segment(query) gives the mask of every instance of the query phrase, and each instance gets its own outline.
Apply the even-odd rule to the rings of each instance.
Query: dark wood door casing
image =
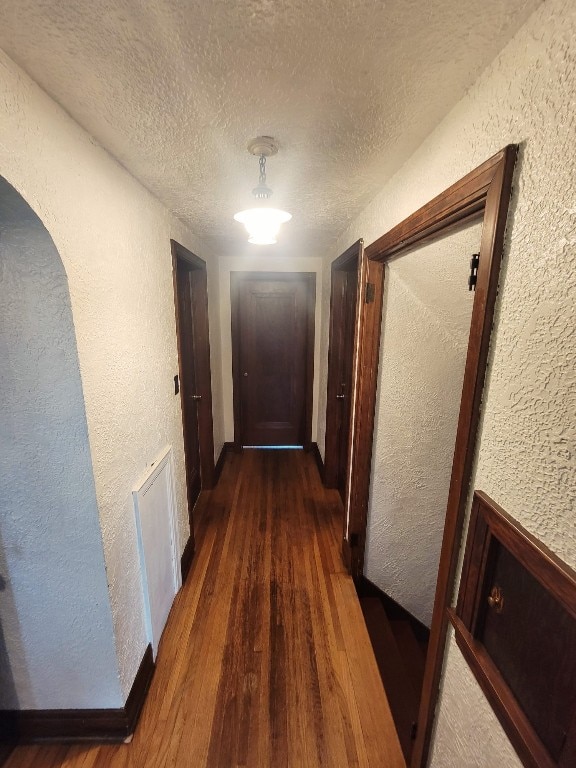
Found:
[[[315,273],[269,273],[231,272],[232,343],[235,444],[236,448],[246,445],[302,445],[309,449],[311,440],[313,367],[314,363],[314,329]]]
[[[171,241],[179,366],[179,374],[186,470],[188,505],[191,535],[193,537],[193,525],[192,512],[200,489],[211,489],[214,484],[214,448],[208,312],[207,282],[206,263],[175,241]]]
[[[449,493],[445,521],[430,637],[416,736],[410,768],[423,768],[427,763],[444,654],[447,626],[447,611],[452,595],[472,467],[493,317],[511,188],[518,147],[510,144],[366,248],[365,286],[371,284],[370,301],[364,297],[360,303],[354,388],[354,426],[351,449],[351,462],[347,532],[343,545],[343,558],[357,579],[363,572],[373,439],[385,264],[391,258],[475,219],[483,220],[480,255]]]
[[[324,483],[327,488],[338,488],[344,504],[346,503],[346,486],[348,474],[348,467],[354,360],[357,310],[359,305],[360,275],[363,251],[363,240],[358,240],[331,264],[331,289],[327,389],[324,471]]]

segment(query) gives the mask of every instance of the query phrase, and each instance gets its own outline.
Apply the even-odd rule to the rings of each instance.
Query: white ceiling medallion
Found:
[[[244,225],[249,235],[249,243],[267,245],[276,243],[280,226],[292,218],[290,213],[271,207],[263,206],[247,209],[235,214],[234,219]],[[260,136],[250,141],[247,148],[252,155],[259,156],[260,175],[258,185],[253,189],[252,193],[257,200],[268,200],[273,193],[271,188],[266,184],[266,158],[278,153],[278,145],[272,137]]]

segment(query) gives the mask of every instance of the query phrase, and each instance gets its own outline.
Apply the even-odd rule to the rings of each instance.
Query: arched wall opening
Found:
[[[47,229],[18,192],[0,176],[0,684],[0,710],[115,708],[123,705],[90,452],[85,410],[68,285],[63,264]]]

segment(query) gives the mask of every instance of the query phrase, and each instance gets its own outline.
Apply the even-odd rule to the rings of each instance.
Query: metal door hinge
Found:
[[[468,279],[468,283],[469,291],[476,290],[477,274],[479,263],[480,254],[473,254],[470,261],[470,275]]]
[[[365,303],[369,304],[374,302],[375,298],[375,284],[367,282],[365,288]]]

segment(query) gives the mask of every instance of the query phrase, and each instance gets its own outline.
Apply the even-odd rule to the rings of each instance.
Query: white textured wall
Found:
[[[141,590],[131,492],[134,482],[167,442],[174,447],[177,502],[182,544],[188,537],[180,400],[173,394],[173,377],[177,370],[170,236],[210,263],[209,285],[214,289],[214,267],[201,243],[54,103],[7,57],[0,53],[0,175],[4,176],[25,198],[47,227],[61,256],[68,279],[86,411],[95,485],[103,538],[108,583],[123,696],[127,696],[146,645]],[[221,392],[218,370],[219,336],[217,311],[212,313],[211,324],[215,397],[215,447],[222,445]]]
[[[69,294],[63,265],[47,231],[16,191],[0,178],[0,436],[0,577],[0,611],[4,648],[0,662],[0,707],[11,709],[118,707],[122,705],[91,460]]]
[[[576,437],[575,335],[576,167],[573,142],[576,134],[576,7],[571,0],[550,0],[539,8],[472,88],[340,239],[331,259],[361,235],[369,243],[508,143],[522,143],[510,216],[480,433],[479,455],[472,486],[484,490],[571,566],[576,567],[576,528],[575,491]],[[445,671],[432,762],[433,768],[519,768],[520,764],[490,708],[480,692],[458,650],[451,645]],[[325,389],[326,365],[322,365],[321,392]],[[475,735],[484,732],[489,745]]]
[[[312,272],[316,274],[316,294],[315,317],[313,401],[312,426],[312,442],[317,440],[318,405],[319,399],[320,337],[319,333],[323,291],[322,279],[323,273],[323,262],[321,258],[313,257],[299,257],[285,258],[258,255],[258,246],[253,246],[254,256],[230,257],[220,257],[219,262],[219,281],[220,315],[223,393],[222,397],[223,407],[225,440],[231,443],[234,439],[233,397],[232,364],[231,325],[230,271],[279,272]]]
[[[372,473],[368,519],[365,573],[368,578],[426,625],[431,623],[437,571],[450,478],[473,299],[467,285],[470,255],[479,250],[481,226],[477,224],[393,261],[386,271]]]

